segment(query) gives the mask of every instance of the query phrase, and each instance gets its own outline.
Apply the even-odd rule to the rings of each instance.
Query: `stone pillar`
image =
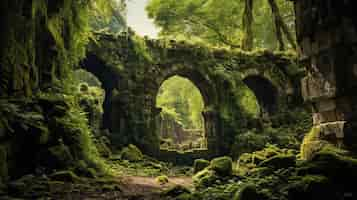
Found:
[[[217,129],[218,119],[218,113],[214,111],[205,111],[201,114],[203,114],[205,125],[205,134],[207,141],[207,148],[210,153],[211,156],[219,155],[220,149],[220,140]]]
[[[307,68],[307,75],[302,81],[302,92],[305,102],[309,103],[313,110],[313,117],[315,137],[309,137],[339,146],[349,148],[345,145],[346,138],[356,138],[351,131],[347,131],[346,127],[354,124],[356,111],[357,83],[357,33],[356,26],[357,22],[354,13],[356,6],[356,2],[352,0],[337,1],[335,0],[295,0],[297,38],[299,45],[300,62]],[[304,141],[302,150],[316,145],[309,144],[309,141]]]

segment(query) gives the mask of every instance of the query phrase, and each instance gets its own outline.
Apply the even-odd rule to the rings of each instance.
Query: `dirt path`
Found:
[[[122,189],[122,194],[129,199],[141,199],[145,200],[158,199],[159,197],[159,192],[170,187],[177,185],[181,185],[190,188],[193,186],[192,179],[191,177],[169,177],[169,182],[166,184],[160,184],[156,181],[154,177],[148,177],[130,176],[126,176],[128,177],[123,177],[122,182],[121,191]]]

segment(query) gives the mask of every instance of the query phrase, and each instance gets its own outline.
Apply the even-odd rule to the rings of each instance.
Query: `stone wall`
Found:
[[[339,1],[331,0],[318,0],[314,1],[306,0],[295,0],[297,28],[297,37],[299,45],[300,62],[306,67],[308,74],[302,81],[302,93],[305,101],[310,104],[314,113],[313,116],[314,126],[319,129],[318,139],[329,142],[339,146],[343,145],[347,148],[354,148],[353,141],[357,135],[353,132],[356,128],[355,121],[356,121],[357,79],[357,17],[355,13],[357,2],[352,0]],[[313,144],[304,144],[303,149],[315,145]]]
[[[160,86],[168,78],[174,75],[178,75],[187,78],[195,84],[202,94],[205,105],[203,116],[205,120],[205,130],[208,148],[214,155],[229,152],[234,136],[247,126],[253,117],[246,113],[245,108],[240,103],[244,90],[249,90],[242,80],[250,76],[256,76],[261,77],[270,82],[277,89],[277,108],[284,109],[289,105],[291,99],[299,99],[300,95],[296,78],[304,73],[297,65],[293,55],[281,54],[275,54],[265,51],[250,53],[220,49],[216,49],[174,41],[158,41],[139,38],[134,35],[120,35],[96,34],[96,41],[90,45],[86,60],[82,61],[84,68],[98,77],[106,91],[106,100],[108,104],[104,103],[104,117],[106,128],[110,129],[114,143],[120,146],[134,143],[150,154],[157,154],[159,149],[159,143],[156,124],[156,119],[161,110],[156,107],[156,96]]]

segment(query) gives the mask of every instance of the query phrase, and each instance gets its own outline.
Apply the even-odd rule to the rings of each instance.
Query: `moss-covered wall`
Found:
[[[320,0],[314,1],[302,0],[295,2],[295,7],[297,19],[297,37],[299,44],[299,54],[301,62],[306,68],[308,73],[302,82],[302,91],[305,101],[311,105],[313,112],[313,116],[315,128],[309,134],[315,133],[313,141],[310,141],[311,144],[320,140],[323,142],[330,142],[338,146],[356,150],[354,143],[356,139],[356,118],[357,108],[356,103],[357,97],[356,93],[357,85],[357,47],[356,43],[357,39],[357,18],[355,12],[356,2],[351,0],[343,1],[330,1]],[[315,145],[305,144],[306,147]],[[309,152],[309,149],[303,149],[304,151]]]
[[[18,177],[26,173],[33,173],[37,167],[44,172],[50,172],[55,168],[74,167],[79,160],[83,160],[88,164],[95,164],[96,150],[92,147],[91,134],[85,116],[79,106],[76,95],[72,86],[70,76],[73,69],[85,55],[85,49],[90,32],[88,20],[92,0],[58,0],[54,1],[40,0],[4,0],[0,2],[1,21],[0,46],[0,181]]]
[[[83,67],[97,76],[106,85],[111,86],[106,89],[108,103],[105,107],[106,123],[111,131],[115,143],[120,146],[129,143],[135,143],[141,147],[147,152],[154,154],[159,151],[159,141],[155,129],[155,119],[160,110],[155,107],[156,96],[159,88],[163,81],[174,75],[179,75],[190,79],[199,89],[205,101],[204,117],[209,149],[212,154],[228,153],[234,136],[248,126],[257,117],[248,112],[242,102],[248,88],[242,81],[246,78],[252,76],[259,76],[269,81],[277,89],[277,108],[282,109],[299,100],[299,93],[297,77],[304,73],[296,64],[294,55],[274,53],[263,51],[249,53],[204,47],[171,41],[162,41],[143,39],[133,35],[111,35],[97,33],[96,41],[91,43],[87,54],[87,58],[83,63]]]

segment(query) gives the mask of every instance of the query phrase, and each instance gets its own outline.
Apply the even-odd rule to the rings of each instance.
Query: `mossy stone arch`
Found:
[[[202,114],[204,119],[205,136],[207,140],[207,147],[208,151],[212,152],[216,152],[218,147],[217,146],[218,134],[219,130],[217,125],[219,122],[215,112],[218,107],[217,102],[217,92],[215,89],[214,83],[209,77],[207,72],[203,72],[191,65],[179,64],[173,64],[162,68],[160,75],[155,78],[155,86],[154,92],[151,96],[155,97],[155,101],[154,105],[156,105],[156,95],[164,81],[176,75],[185,78],[189,80],[197,87],[201,94],[204,102],[204,110]],[[158,115],[161,111],[159,108],[155,108],[160,110],[154,114]],[[157,127],[154,128],[157,129]]]
[[[286,108],[288,101],[289,96],[295,95],[296,89],[290,79],[284,75],[281,71],[278,71],[274,68],[250,68],[240,72],[241,79],[255,94],[257,98],[259,104],[263,104],[261,106],[265,106],[268,108],[265,108],[268,114],[272,115]],[[267,90],[262,93],[262,89]],[[267,105],[272,103],[274,105]]]
[[[278,109],[287,104],[286,100],[289,95],[299,96],[296,80],[298,75],[294,56],[286,54],[276,54],[266,51],[250,53],[232,50],[214,48],[180,42],[144,39],[131,35],[111,35],[98,33],[96,42],[90,43],[88,55],[95,55],[111,69],[117,80],[112,93],[111,110],[112,115],[110,117],[112,135],[117,135],[118,139],[111,142],[115,144],[126,145],[132,143],[138,145],[144,152],[156,156],[160,151],[160,142],[156,130],[156,118],[161,110],[156,108],[156,99],[157,93],[162,83],[171,76],[178,75],[188,79],[200,90],[205,103],[204,115],[209,155],[213,156],[229,154],[236,135],[240,134],[242,130],[246,129],[257,120],[248,113],[241,102],[244,94],[238,91],[248,90],[243,81],[247,76],[259,76],[269,81],[277,91]]]

